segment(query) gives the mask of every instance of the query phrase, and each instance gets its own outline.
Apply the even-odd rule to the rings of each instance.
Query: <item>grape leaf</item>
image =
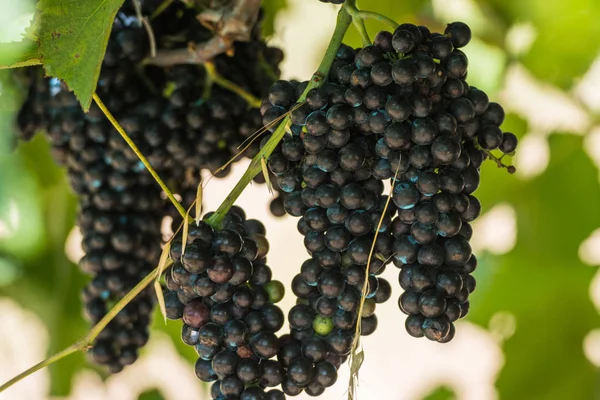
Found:
[[[552,135],[549,139],[551,158],[548,168],[543,174],[530,181],[521,181],[494,166],[485,166],[482,175],[483,188],[476,193],[487,210],[496,202],[507,202],[513,205],[517,213],[518,239],[516,246],[510,253],[498,257],[481,253],[479,266],[474,275],[478,280],[478,289],[473,293],[471,312],[467,318],[487,327],[491,316],[500,311],[513,314],[516,322],[515,334],[504,342],[505,364],[497,383],[501,398],[533,398],[537,399],[580,398],[593,398],[598,377],[596,368],[587,361],[583,352],[583,340],[587,333],[599,325],[600,318],[589,296],[589,285],[596,270],[582,264],[578,257],[579,244],[600,224],[600,188],[597,180],[598,172],[583,150],[583,138],[570,135]]]
[[[540,78],[564,88],[570,88],[576,81],[589,67],[591,63],[597,56],[600,49],[600,42],[590,38],[597,38],[600,34],[600,25],[597,20],[600,10],[600,2],[589,0],[556,1],[534,0],[526,1],[518,0],[479,0],[485,4],[488,11],[492,10],[505,21],[508,26],[518,23],[531,22],[535,30],[536,38],[530,50],[523,57],[523,62],[530,71]]]
[[[95,90],[113,21],[118,10],[122,4],[124,0],[91,0],[83,1],[61,0],[41,0],[38,4],[34,24],[39,24],[39,35],[40,51],[47,75],[62,79],[75,94],[85,111],[89,110],[92,100],[92,95]]]
[[[37,65],[41,64],[41,55],[37,43],[28,39],[24,39],[19,42],[10,42],[0,43],[0,69],[16,68]]]

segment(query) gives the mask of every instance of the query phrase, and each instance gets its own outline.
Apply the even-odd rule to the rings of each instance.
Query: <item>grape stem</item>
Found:
[[[142,10],[141,5],[139,0],[134,0],[133,3],[135,10],[136,15],[140,23],[146,30],[149,42],[150,52],[150,57],[156,57],[156,42],[154,33],[150,23],[146,17],[142,15]]]
[[[392,19],[376,12],[359,10],[358,13],[359,16],[364,19],[373,19],[383,23],[395,30],[399,25],[399,24]]]
[[[508,172],[512,174],[512,173],[517,172],[516,171],[515,167],[511,165],[507,165],[502,162],[502,157],[503,159],[504,155],[499,158],[493,154],[490,150],[482,148],[479,144],[477,147],[487,155],[490,160],[495,162],[496,163],[498,168],[503,168],[508,170]]]
[[[150,273],[119,301],[115,304],[101,320],[82,338],[75,343],[61,351],[51,356],[19,374],[0,386],[0,393],[27,377],[40,370],[70,355],[79,351],[87,351],[92,345],[95,339],[120,311],[124,308],[151,283],[156,279],[159,269],[157,268]]]
[[[364,22],[363,18],[360,13],[355,4],[355,1],[346,1],[342,7],[351,15],[353,24],[361,37],[363,48],[372,44]]]
[[[239,96],[243,98],[252,108],[260,108],[261,100],[257,98],[247,91],[238,85],[228,80],[219,74],[214,63],[212,62],[207,62],[203,65],[209,77],[211,82],[220,86],[230,91],[235,93]]]
[[[231,49],[236,41],[249,41],[259,13],[261,0],[236,0],[232,6],[214,10],[208,8],[196,17],[202,22],[211,25],[215,32],[213,37],[202,43],[195,43],[186,48],[158,51],[155,57],[148,57],[143,63],[163,67],[167,67],[179,64],[202,64]]]
[[[257,155],[251,161],[249,167],[230,193],[216,211],[207,221],[212,226],[216,229],[219,228],[223,219],[245,188],[253,179],[258,174],[262,171],[262,163],[267,160],[286,133],[286,127],[290,122],[290,118],[288,114],[280,123],[271,137]],[[339,47],[352,21],[352,17],[348,12],[346,7],[342,7],[338,13],[335,29],[329,44],[320,65],[302,94],[298,100],[299,103],[304,102],[307,94],[311,89],[319,87],[323,85],[335,58]]]
[[[151,165],[147,159],[135,144],[104,104],[101,100],[96,92],[94,92],[93,99],[114,127],[134,152],[161,188],[178,211],[182,218],[186,219],[186,211],[173,195],[173,194]]]
[[[371,262],[375,249],[377,238],[386,215],[387,210],[389,206],[398,173],[397,169],[392,180],[389,196],[388,196],[376,229],[369,253],[368,262],[365,268],[365,281],[363,284],[357,315],[358,315],[354,337],[349,358],[350,372],[350,376],[348,386],[348,399],[354,399],[357,385],[358,373],[364,359],[364,351],[359,351],[361,334],[361,324],[360,319],[362,316],[364,305],[369,288],[368,279]],[[401,165],[398,162],[398,168]]]

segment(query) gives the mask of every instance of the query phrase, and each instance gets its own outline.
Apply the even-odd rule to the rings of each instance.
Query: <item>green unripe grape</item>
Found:
[[[331,318],[318,315],[313,319],[313,328],[316,333],[323,336],[327,335],[333,330],[334,326]]]
[[[285,287],[281,282],[276,280],[272,280],[263,287],[267,291],[269,298],[270,303],[276,303],[282,300],[284,296],[285,292]]]

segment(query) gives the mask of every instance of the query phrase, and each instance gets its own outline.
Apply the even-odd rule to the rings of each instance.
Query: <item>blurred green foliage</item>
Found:
[[[600,318],[590,299],[589,284],[596,270],[582,264],[578,256],[578,246],[591,232],[600,226],[600,191],[597,168],[584,152],[584,138],[555,132],[549,138],[550,164],[543,174],[529,181],[511,175],[489,163],[483,169],[482,187],[476,192],[486,211],[501,203],[511,204],[517,212],[518,240],[513,250],[506,255],[478,254],[480,264],[475,274],[479,286],[472,298],[469,320],[487,328],[492,317],[501,310],[513,314],[516,320],[516,332],[502,344],[506,362],[496,383],[501,399],[590,399],[599,397],[599,370],[585,359],[582,344],[586,333],[600,325]],[[65,240],[74,223],[76,200],[70,193],[64,174],[52,161],[47,143],[41,136],[10,153],[10,105],[19,103],[10,90],[7,74],[2,74],[1,123],[4,134],[0,143],[0,221],[10,221],[15,212],[19,217],[18,229],[0,240],[0,295],[12,298],[38,315],[47,326],[51,337],[50,354],[69,345],[85,333],[87,326],[81,317],[79,292],[87,280],[64,255]],[[471,62],[470,82],[495,96],[502,84],[507,63],[519,60],[541,80],[568,90],[585,72],[600,50],[600,2],[589,0],[553,1],[481,0],[476,32],[476,40],[465,50]],[[385,14],[397,20],[429,25],[433,30],[443,31],[445,22],[436,20],[431,2],[419,0],[378,0],[358,2],[362,7]],[[517,23],[531,24],[537,34],[531,49],[520,57],[506,53],[504,38],[510,27]],[[85,357],[77,353],[51,368],[53,394],[64,395],[70,392],[72,374],[85,365]],[[157,313],[153,328],[168,333],[181,354],[193,362],[196,354],[179,340],[180,330],[177,324],[165,324]],[[287,6],[286,0],[266,0],[266,34],[272,34],[275,13]],[[519,115],[509,114],[503,127],[521,136],[527,132],[528,124]],[[443,387],[432,392],[426,399],[448,399],[456,397],[450,389]],[[351,29],[346,38],[349,44],[360,45],[359,36]],[[158,391],[148,391],[139,398],[147,400],[163,398]],[[367,25],[372,35],[384,25],[369,20]],[[465,22],[476,17],[465,14]]]
[[[425,396],[422,400],[456,400],[456,396],[453,390],[450,388],[446,386],[440,386],[432,391],[431,393]]]

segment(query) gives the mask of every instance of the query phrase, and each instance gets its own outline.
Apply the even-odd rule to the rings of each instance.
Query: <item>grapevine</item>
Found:
[[[391,262],[397,268],[402,294],[398,300],[408,334],[441,343],[450,342],[457,333],[454,322],[468,314],[478,260],[471,250],[472,224],[483,208],[474,194],[480,183],[480,167],[487,159],[512,174],[517,170],[504,159],[515,154],[518,136],[501,130],[505,111],[483,91],[467,83],[468,59],[461,49],[471,41],[471,28],[462,22],[450,22],[441,33],[358,8],[354,0],[320,1],[339,5],[335,29],[319,67],[308,82],[280,80],[281,50],[268,46],[260,34],[262,15],[259,2],[239,0],[229,9],[197,9],[180,1],[126,0],[116,12],[94,92],[84,94],[63,76],[45,77],[39,66],[15,73],[27,83],[27,98],[15,119],[19,138],[28,141],[39,131],[46,132],[55,160],[66,168],[73,191],[79,196],[78,226],[83,235],[84,256],[78,266],[93,277],[82,293],[85,315],[93,327],[83,339],[0,386],[0,392],[42,368],[78,351],[87,351],[93,360],[115,374],[136,361],[139,349],[148,341],[150,315],[157,301],[166,319],[182,321],[182,340],[199,354],[193,370],[201,381],[210,382],[213,399],[283,399],[303,393],[318,397],[337,382],[338,370],[349,360],[351,372],[347,395],[353,399],[363,355],[359,338],[377,334],[377,305],[390,300],[392,284],[380,276]],[[275,279],[278,266],[267,264],[269,244],[264,223],[247,216],[237,198],[251,181],[266,183],[279,194],[271,203],[272,214],[294,216],[309,258],[299,261],[290,289],[298,301],[286,314],[276,304],[284,296],[284,285]],[[243,157],[251,158],[247,171],[216,210],[202,215],[202,198],[211,188],[200,180],[202,170],[217,178],[227,176],[232,164]],[[341,43],[351,25],[358,31],[363,45],[357,49]],[[363,20],[376,19],[390,28],[370,35]],[[174,219],[169,239],[162,238],[160,224],[167,215]],[[288,322],[290,334],[276,333]],[[18,66],[38,63],[23,59]],[[195,219],[189,214],[196,203]]]

